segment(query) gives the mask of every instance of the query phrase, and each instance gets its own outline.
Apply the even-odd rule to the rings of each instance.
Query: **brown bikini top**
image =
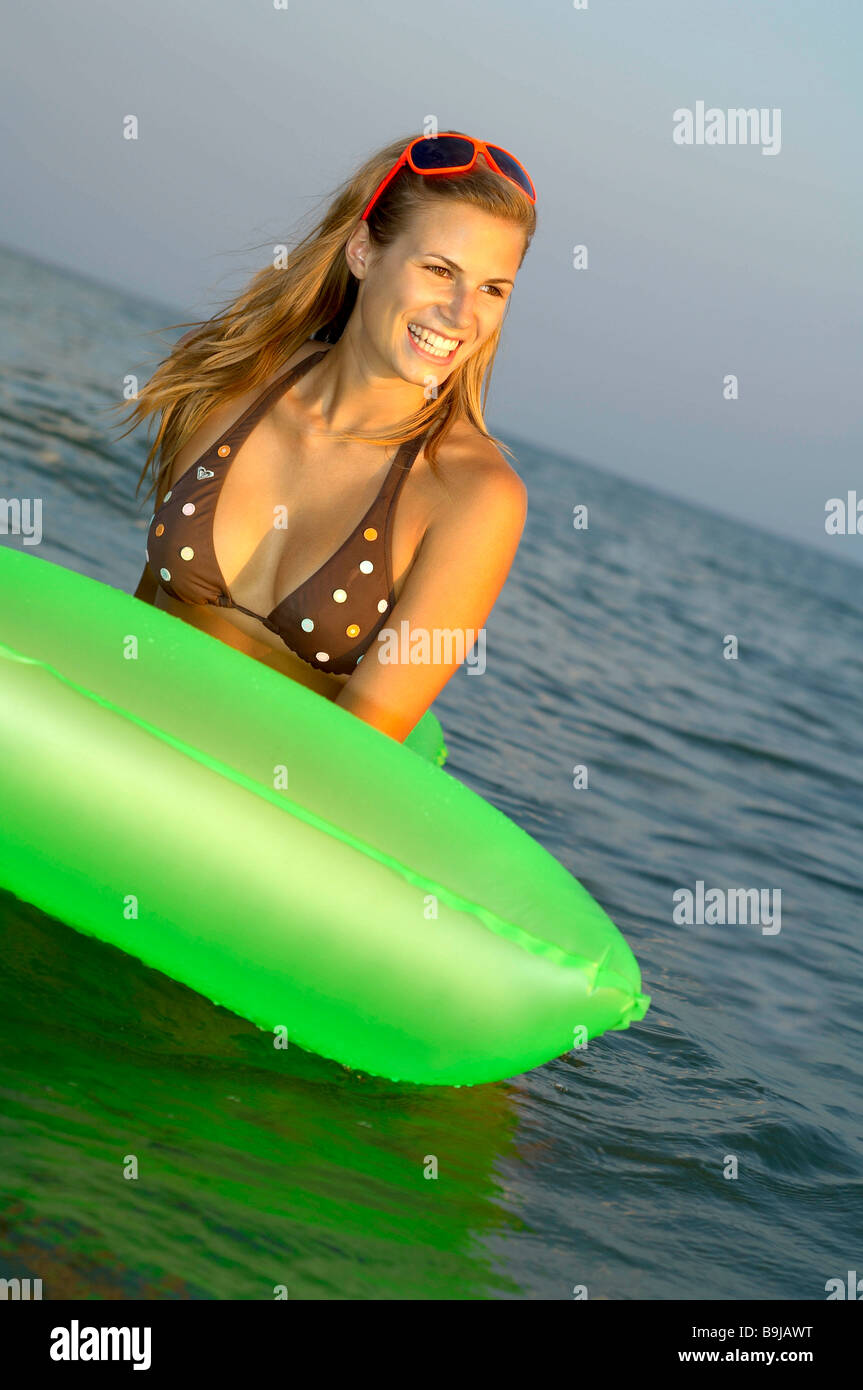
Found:
[[[421,435],[401,445],[374,501],[343,543],[325,563],[265,616],[234,602],[217,562],[213,545],[213,519],[220,491],[236,453],[255,425],[285,391],[326,354],[326,349],[309,355],[277,381],[177,480],[151,518],[146,556],[153,577],[166,592],[184,602],[236,608],[259,620],[305,661],[315,667],[334,674],[351,674],[379,632],[394,604],[391,558],[392,528],[396,499],[424,440]]]

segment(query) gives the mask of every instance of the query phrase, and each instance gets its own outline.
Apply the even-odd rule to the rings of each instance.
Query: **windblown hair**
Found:
[[[376,188],[411,139],[410,135],[381,148],[336,190],[323,217],[288,255],[286,266],[272,265],[258,271],[245,289],[219,313],[193,327],[158,366],[138,396],[122,438],[154,412],[161,411],[161,422],[138,480],[136,496],[151,466],[152,480],[146,495],[159,492],[177,454],[216,405],[268,381],[310,337],[334,344],[342,334],[357,300],[358,284],[347,263],[343,250]],[[388,185],[368,217],[371,244],[382,249],[399,237],[415,214],[437,201],[465,203],[523,229],[525,240],[520,266],[537,227],[534,206],[511,182],[490,169],[481,156],[470,173],[426,178],[405,167]],[[434,467],[439,447],[456,421],[467,418],[484,436],[511,454],[485,427],[483,412],[502,324],[486,342],[451,373],[435,397],[386,432],[368,431],[337,435],[340,440],[366,440],[394,447],[428,430],[426,456]]]

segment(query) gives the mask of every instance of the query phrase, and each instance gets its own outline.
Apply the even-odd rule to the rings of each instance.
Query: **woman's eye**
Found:
[[[434,271],[442,271],[447,274],[451,273],[447,267],[432,264],[427,266],[425,268]],[[489,288],[493,289],[497,297],[503,297],[502,293],[497,286],[489,286]]]

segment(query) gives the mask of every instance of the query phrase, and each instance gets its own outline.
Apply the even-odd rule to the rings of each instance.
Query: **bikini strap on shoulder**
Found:
[[[264,392],[215,443],[208,452],[219,449],[224,445],[230,445],[232,449],[239,446],[278,397],[293,386],[310,368],[326,354],[327,348],[309,354],[289,370],[276,379]]]
[[[404,442],[400,445],[377,499],[379,503],[391,506],[413,465],[426,438],[426,434],[420,434]]]

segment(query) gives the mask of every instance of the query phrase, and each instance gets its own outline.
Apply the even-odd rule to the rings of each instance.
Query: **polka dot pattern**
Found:
[[[304,660],[338,674],[351,674],[373,641],[393,603],[386,539],[390,525],[388,518],[422,442],[414,440],[398,449],[376,498],[355,531],[318,570],[265,614],[243,606],[226,587],[213,546],[212,519],[223,483],[245,438],[278,397],[322,354],[313,351],[292,371],[277,379],[236,423],[223,443],[210,448],[183,473],[166,493],[148,523],[147,564],[182,602],[233,607],[257,619]],[[357,657],[352,653],[358,643],[362,649]]]

